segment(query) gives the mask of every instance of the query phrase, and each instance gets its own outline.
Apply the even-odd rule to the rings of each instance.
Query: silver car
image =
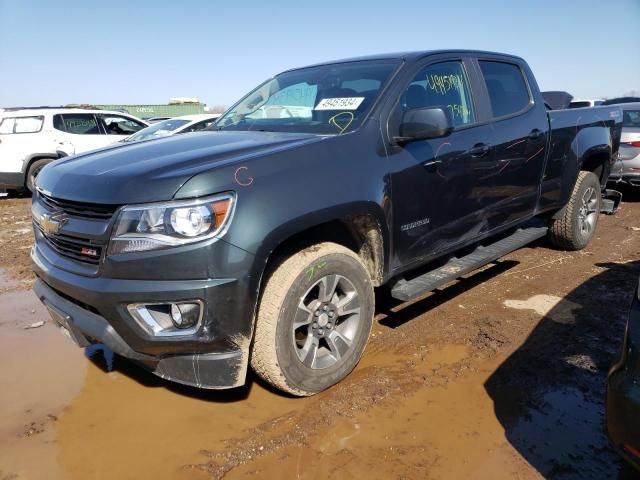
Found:
[[[619,151],[619,161],[612,167],[612,171],[609,178],[610,182],[620,182],[640,187],[640,103],[628,103],[619,105],[623,110],[623,126],[621,138],[621,143]]]

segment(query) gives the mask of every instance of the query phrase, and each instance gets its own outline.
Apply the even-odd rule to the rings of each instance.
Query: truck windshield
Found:
[[[239,130],[270,131],[325,134],[340,134],[354,130],[360,125],[394,70],[399,66],[399,60],[392,61],[364,61],[325,65],[300,69],[283,73],[266,82],[248,94],[219,119],[216,125],[219,130]]]

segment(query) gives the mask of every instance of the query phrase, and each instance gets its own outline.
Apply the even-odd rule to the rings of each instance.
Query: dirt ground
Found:
[[[594,479],[634,478],[609,447],[603,428],[606,373],[618,350],[628,309],[640,271],[640,194],[630,192],[617,216],[601,216],[597,237],[585,251],[565,252],[552,249],[544,240],[525,248],[460,281],[410,303],[399,304],[378,291],[375,330],[358,369],[340,385],[311,398],[293,399],[271,391],[252,376],[244,388],[228,391],[200,391],[167,383],[97,346],[81,351],[57,330],[32,292],[28,261],[31,240],[28,199],[0,199],[0,479],[167,479],[335,478],[340,479]]]

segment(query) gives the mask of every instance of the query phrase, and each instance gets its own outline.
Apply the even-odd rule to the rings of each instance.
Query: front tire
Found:
[[[33,194],[35,190],[35,180],[37,176],[44,167],[53,160],[49,159],[42,159],[34,162],[29,166],[27,173],[26,184],[26,188]]]
[[[587,246],[594,235],[600,214],[601,194],[600,182],[594,173],[586,171],[580,171],[569,201],[564,210],[562,217],[558,219],[552,219],[549,228],[549,238],[555,246],[565,250],[579,250]]]
[[[374,315],[374,293],[369,274],[355,253],[340,245],[333,243],[321,243],[305,249],[288,258],[277,267],[266,283],[258,310],[251,360],[252,369],[262,378],[276,388],[297,396],[308,396],[324,390],[339,382],[354,369],[361,357],[369,337]]]

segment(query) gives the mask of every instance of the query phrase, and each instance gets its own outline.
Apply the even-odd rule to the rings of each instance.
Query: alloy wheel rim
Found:
[[[578,217],[580,230],[582,234],[589,234],[594,230],[597,219],[598,211],[598,199],[596,189],[592,187],[588,187],[585,191],[581,199],[581,203]]]
[[[345,277],[337,274],[330,274],[319,279],[300,297],[296,311],[292,329],[292,336],[295,350],[299,360],[307,367],[314,370],[329,368],[334,365],[349,352],[353,345],[359,328],[361,308],[359,295],[353,283]]]

